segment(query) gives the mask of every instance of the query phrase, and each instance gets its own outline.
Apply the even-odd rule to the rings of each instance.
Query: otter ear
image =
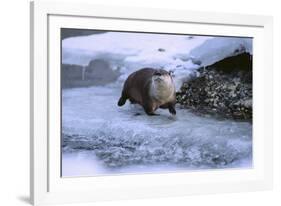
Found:
[[[175,77],[174,73],[175,72],[171,70],[168,72],[169,74],[172,78]]]

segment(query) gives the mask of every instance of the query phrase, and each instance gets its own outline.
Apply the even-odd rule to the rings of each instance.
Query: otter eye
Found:
[[[161,76],[161,73],[159,72],[155,72],[154,75],[159,76]]]

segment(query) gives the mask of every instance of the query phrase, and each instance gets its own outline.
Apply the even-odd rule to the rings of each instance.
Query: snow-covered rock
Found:
[[[218,38],[213,38],[206,41],[204,43],[197,47],[191,50],[189,55],[193,58],[200,61],[201,62],[201,66],[207,66],[219,61],[227,57],[229,57],[237,55],[246,52],[251,54],[252,56],[252,38],[248,38],[228,37],[216,37]]]

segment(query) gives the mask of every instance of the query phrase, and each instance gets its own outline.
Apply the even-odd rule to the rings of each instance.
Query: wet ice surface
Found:
[[[158,116],[147,116],[141,107],[127,103],[122,107],[116,106],[121,92],[121,86],[112,86],[69,89],[62,91],[62,123],[63,143],[62,170],[63,176],[91,176],[104,174],[170,171],[203,169],[252,167],[252,125],[247,122],[240,122],[229,120],[220,120],[209,117],[198,116],[185,109],[177,108],[176,118],[169,114],[168,110],[157,109]]]

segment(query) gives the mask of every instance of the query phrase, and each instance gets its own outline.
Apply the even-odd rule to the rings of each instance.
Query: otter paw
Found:
[[[170,107],[169,110],[169,111],[172,115],[176,115],[176,111],[174,107]]]

